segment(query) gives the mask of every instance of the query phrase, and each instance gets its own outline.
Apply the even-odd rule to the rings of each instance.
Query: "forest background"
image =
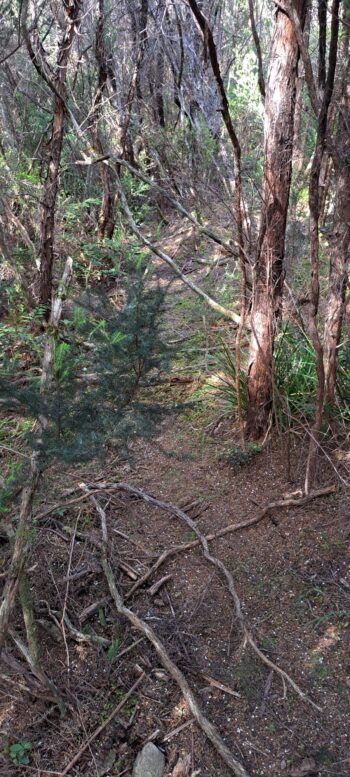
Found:
[[[350,241],[350,1],[265,1],[67,0],[60,2],[1,0],[0,113],[0,411],[2,589],[0,636],[3,662],[3,773],[116,774],[131,773],[133,754],[151,737],[166,753],[167,774],[290,774],[347,774],[349,759],[342,737],[348,689],[346,654],[348,619],[348,523],[350,360],[347,290]],[[204,716],[198,672],[217,693],[227,694],[237,716],[229,744]],[[287,535],[259,528],[265,519],[308,505],[308,536],[293,530],[276,578],[270,566]],[[135,694],[139,684],[148,683],[159,704],[166,670],[175,683],[164,706],[177,710],[179,687],[189,728],[182,734],[175,713],[163,719]],[[289,648],[271,600],[266,605],[274,638],[264,632],[264,580],[272,597],[281,596]],[[219,633],[209,669],[202,619]],[[310,609],[308,623],[289,604],[299,563],[297,600]],[[145,663],[124,656],[138,644],[135,629],[149,645]],[[328,735],[316,741],[323,697],[328,696]],[[145,587],[161,565],[180,552],[180,558],[150,589]],[[118,725],[113,746],[102,737],[97,755],[89,747],[99,734]],[[178,748],[169,748],[163,720],[180,729]],[[232,673],[219,658],[220,645],[232,639]],[[188,603],[180,579],[191,592],[196,635],[190,634]],[[213,697],[211,713],[220,729],[225,715],[218,697]],[[106,668],[113,704],[106,718],[103,676]],[[308,708],[306,723],[288,701],[290,694]],[[243,530],[233,545],[207,542]],[[270,689],[274,676],[282,680],[282,699]],[[184,536],[176,534],[170,515],[188,528]],[[205,582],[207,564],[215,566],[214,583]],[[321,524],[312,509],[315,500],[323,506]],[[87,724],[93,695],[95,730]],[[226,580],[232,609],[217,581]],[[38,740],[38,721],[45,720],[43,743]],[[79,670],[73,671],[73,652],[79,648]],[[212,586],[216,612],[205,601]],[[251,743],[253,716],[258,716],[256,739]],[[244,564],[237,582],[232,570],[238,562]],[[324,649],[332,656],[324,677]],[[305,639],[304,671],[298,650]],[[127,704],[127,722],[116,715]],[[236,731],[245,731],[241,747],[235,738]],[[308,746],[298,740],[306,727]],[[151,529],[145,505],[156,521]],[[162,622],[151,630],[147,618]],[[90,671],[94,692],[85,685]],[[154,649],[163,668],[156,671]],[[192,744],[195,721],[198,743]],[[123,602],[133,596],[131,610]]]

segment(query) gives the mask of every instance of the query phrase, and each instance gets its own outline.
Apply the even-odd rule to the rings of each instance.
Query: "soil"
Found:
[[[0,718],[0,775],[58,775],[122,699],[143,671],[145,676],[129,699],[70,770],[69,775],[132,775],[133,760],[146,741],[152,741],[166,753],[166,775],[171,775],[180,756],[190,755],[190,775],[229,777],[229,770],[193,720],[176,683],[170,679],[147,640],[116,615],[100,562],[100,517],[89,499],[65,506],[82,494],[78,484],[125,481],[186,510],[203,533],[214,533],[229,524],[252,518],[264,505],[302,487],[307,442],[295,433],[289,440],[290,464],[287,468],[286,437],[275,434],[258,450],[245,457],[240,449],[239,433],[231,416],[222,415],[214,392],[160,424],[158,439],[133,443],[130,458],[122,460],[111,450],[105,462],[74,469],[51,468],[36,501],[30,573],[44,668],[66,703],[67,713],[61,718],[10,639],[2,656]],[[211,543],[211,548],[232,573],[249,627],[263,653],[287,672],[319,709],[302,700],[244,644],[228,590],[218,571],[206,561],[198,547],[175,554],[128,599],[128,606],[153,627],[195,692],[199,705],[252,777],[301,777],[305,775],[350,775],[349,726],[350,676],[349,640],[350,618],[350,501],[326,458],[320,458],[319,483],[336,483],[338,491],[302,506],[273,509],[261,522]],[[119,491],[103,494],[96,495],[107,516],[110,561],[123,596],[164,550],[192,540],[194,535],[173,516]],[[173,286],[166,323],[175,340],[202,329],[203,352],[196,346],[193,360],[177,367],[169,381],[153,390],[158,398],[183,402],[196,399],[205,378],[205,360],[211,343],[217,343],[217,324],[193,316],[190,292]],[[60,625],[63,609],[81,636]],[[12,625],[17,634],[24,633],[19,608]],[[84,609],[97,602],[101,602],[92,616],[82,620]],[[149,588],[165,575],[170,576],[154,595]],[[91,643],[91,633],[106,638],[105,646]],[[8,544],[2,544],[3,570],[9,556]],[[27,748],[16,754],[10,747],[17,743]],[[20,763],[21,752],[29,763]]]

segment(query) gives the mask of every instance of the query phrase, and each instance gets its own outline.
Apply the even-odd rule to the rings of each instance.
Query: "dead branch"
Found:
[[[105,605],[109,602],[109,596],[106,596],[88,606],[80,613],[79,618],[80,623],[83,624],[93,615]]]
[[[187,703],[192,714],[199,726],[206,735],[229,768],[238,777],[250,777],[242,765],[232,754],[213,724],[204,716],[186,679],[183,674],[169,656],[163,644],[151,627],[132,611],[124,605],[122,598],[117,588],[113,571],[107,557],[108,540],[107,525],[105,512],[94,497],[91,498],[100,516],[101,522],[103,545],[101,562],[117,612],[124,617],[139,631],[145,636],[153,646],[162,664],[179,687]],[[67,773],[63,772],[62,777]]]
[[[216,679],[206,675],[203,675],[204,679],[208,682],[210,686],[214,687],[222,691],[223,692],[233,696],[237,698],[241,698],[241,694],[235,691],[228,686],[216,680]]]
[[[304,505],[310,501],[321,496],[328,495],[336,491],[336,487],[332,485],[314,491],[310,494],[299,499],[289,498],[267,504],[256,516],[251,519],[237,523],[229,524],[218,532],[214,534],[210,534],[205,537],[208,542],[213,541],[233,532],[250,527],[257,524],[267,516],[272,509],[294,506],[298,507]],[[135,591],[139,588],[170,558],[178,553],[198,547],[200,543],[199,539],[187,543],[178,545],[164,551],[152,566],[142,577],[138,579],[125,596],[125,600],[129,599]]]
[[[240,625],[245,643],[250,645],[253,650],[263,663],[281,676],[283,682],[286,681],[301,699],[320,711],[320,707],[312,701],[309,697],[295,682],[286,671],[282,669],[268,658],[260,649],[253,637],[247,625],[245,617],[243,613],[240,599],[237,592],[233,578],[231,574],[223,562],[218,558],[210,553],[208,542],[205,536],[201,533],[196,524],[187,514],[173,504],[164,502],[153,497],[142,490],[125,483],[119,483],[118,488],[134,495],[138,495],[142,500],[159,508],[173,515],[192,530],[196,535],[202,548],[203,554],[207,561],[218,569],[226,580],[230,594],[233,600],[237,619]],[[290,505],[299,500],[288,499]],[[94,503],[98,504],[93,497]]]
[[[172,578],[172,574],[168,574],[164,576],[159,580],[158,580],[149,588],[148,592],[152,597],[156,595],[162,586]]]
[[[186,285],[200,297],[214,310],[222,316],[236,324],[240,324],[240,316],[218,303],[184,274],[174,260],[166,253],[159,248],[153,243],[141,232],[134,219],[126,198],[119,178],[116,172],[116,186],[120,199],[121,206],[130,227],[132,231],[144,245],[145,245],[156,255],[171,267],[176,276],[180,278]]]
[[[77,160],[74,164],[82,166],[101,163],[108,160],[117,162],[117,164],[128,169],[133,175],[147,184],[153,189],[161,193],[176,210],[189,221],[193,224],[198,232],[205,235],[217,244],[224,248],[229,255],[235,255],[232,245],[226,242],[215,232],[199,223],[197,219],[177,200],[169,194],[167,190],[154,181],[150,176],[144,174],[140,169],[135,167],[127,161],[118,156],[109,153],[102,158],[90,160],[86,159],[82,160]]]

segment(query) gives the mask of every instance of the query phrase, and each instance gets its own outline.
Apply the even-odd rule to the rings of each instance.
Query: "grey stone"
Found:
[[[139,753],[136,759],[133,770],[133,777],[162,777],[164,771],[165,761],[164,754],[152,743],[147,743]]]

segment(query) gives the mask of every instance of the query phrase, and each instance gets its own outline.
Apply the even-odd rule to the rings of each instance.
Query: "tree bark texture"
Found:
[[[43,205],[41,228],[40,268],[39,274],[40,292],[39,290],[40,303],[46,307],[46,317],[49,317],[51,302],[53,274],[54,248],[55,209],[59,183],[59,177],[66,109],[65,108],[67,68],[80,12],[81,0],[63,0],[63,4],[67,21],[66,29],[60,44],[53,83],[55,88],[52,132],[49,153],[47,176],[44,189],[42,205]]]
[[[104,93],[107,88],[110,69],[108,65],[107,57],[104,40],[104,0],[99,0],[98,5],[98,14],[96,30],[95,49],[96,60],[98,65],[98,76],[97,91],[95,101],[92,128],[93,142],[98,156],[102,157],[105,153],[99,130],[99,125],[102,115],[102,102]],[[115,198],[114,194],[112,174],[109,167],[103,161],[98,164],[102,190],[102,201],[99,216],[98,237],[102,240],[105,236],[112,238],[115,225]]]
[[[255,268],[254,294],[251,321],[252,326],[248,370],[248,391],[249,403],[247,423],[247,435],[253,439],[259,439],[266,431],[272,400],[273,378],[273,352],[276,323],[281,316],[282,306],[284,251],[285,235],[292,167],[293,134],[296,83],[299,49],[293,25],[286,13],[279,8],[277,10],[267,79],[265,103],[263,200],[261,224]],[[300,0],[298,10],[301,26],[304,24],[307,0]]]
[[[339,113],[335,153],[333,157],[336,185],[336,193],[333,232],[330,239],[330,255],[329,286],[324,335],[325,395],[325,399],[329,404],[333,404],[335,400],[337,365],[337,351],[341,336],[342,325],[345,309],[345,300],[348,281],[348,266],[350,250],[350,103],[350,57],[348,59],[343,82],[343,90]]]
[[[326,145],[328,114],[333,92],[337,57],[339,25],[339,8],[340,0],[333,0],[332,7],[331,37],[330,41],[328,70],[322,103],[319,111],[316,144],[309,181],[309,200],[310,218],[309,223],[310,245],[310,279],[311,283],[310,304],[308,312],[308,325],[314,348],[316,361],[317,385],[315,416],[310,436],[310,441],[305,480],[305,493],[309,493],[314,481],[320,433],[322,425],[325,394],[325,374],[323,358],[323,348],[318,328],[318,312],[320,291],[319,278],[319,232],[320,198],[319,186],[322,161]]]

